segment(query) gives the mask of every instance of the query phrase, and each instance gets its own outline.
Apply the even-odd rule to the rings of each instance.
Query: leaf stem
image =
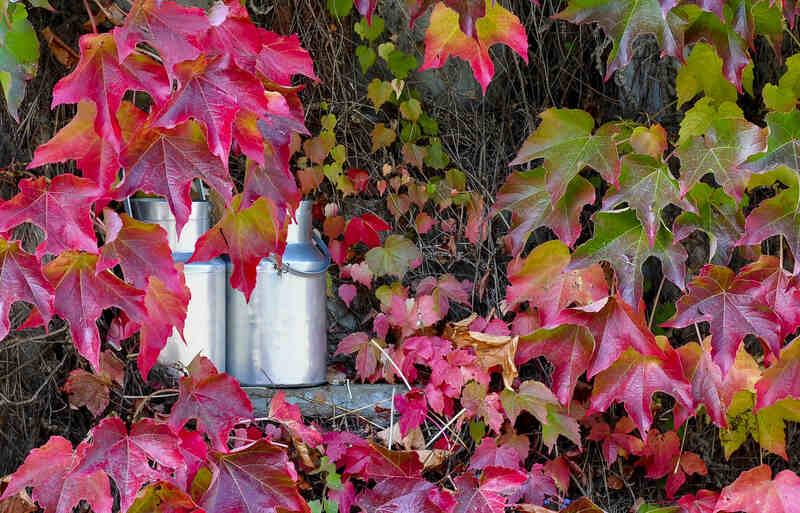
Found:
[[[652,330],[652,325],[654,318],[656,310],[660,297],[665,280],[665,276],[663,275],[655,297],[648,324],[648,329]]]
[[[88,4],[88,0],[83,0],[83,3],[85,8],[87,12],[92,26],[93,32],[96,36],[98,33],[97,26],[92,12]]]

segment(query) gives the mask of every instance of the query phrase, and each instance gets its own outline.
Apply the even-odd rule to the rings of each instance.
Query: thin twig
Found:
[[[92,12],[90,8],[87,0],[83,0],[83,3],[86,10],[89,16],[94,34],[98,34],[97,26]]]
[[[56,373],[62,366],[66,362],[67,357],[65,357],[56,367],[50,374],[47,378],[40,386],[33,395],[33,396],[25,400],[21,401],[12,401],[7,398],[0,392],[0,400],[2,400],[2,404],[6,404],[12,406],[22,406],[34,402],[38,397],[41,392],[50,381],[54,377]]]
[[[374,345],[391,364],[403,381],[408,390],[411,392],[412,388],[404,375],[402,371],[387,352],[373,339],[371,339],[371,343]]]
[[[395,388],[393,385],[392,390],[391,400],[390,415],[390,423],[388,436],[387,449],[391,450],[393,439],[394,412],[394,406]]]
[[[655,297],[651,313],[648,324],[648,328],[652,330],[652,325],[657,307],[665,280],[665,275],[663,275]]]
[[[426,449],[430,447],[449,427],[451,425],[462,415],[467,411],[463,407],[459,412],[442,427],[428,442],[425,446]]]

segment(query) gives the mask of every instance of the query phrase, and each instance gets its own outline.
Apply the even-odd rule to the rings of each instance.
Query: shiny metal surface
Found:
[[[326,272],[329,261],[326,248],[324,253],[313,244],[311,233],[311,201],[303,201],[296,214],[296,223],[290,224],[283,265],[307,274],[301,275],[277,269],[274,263],[268,259],[262,260],[257,269],[257,282],[248,305],[242,293],[227,285],[227,371],[243,384],[283,387],[319,385],[326,382],[327,354]],[[232,265],[228,262],[228,278],[232,272]]]
[[[178,237],[175,219],[166,200],[159,198],[132,198],[130,204],[132,212],[134,218],[141,221],[158,224],[166,230],[170,247],[173,252],[180,252],[193,253],[197,239],[207,231],[211,225],[210,219],[211,209],[210,203],[206,201],[193,201],[191,213],[187,222],[182,229],[180,237]]]
[[[226,371],[226,265],[222,259],[217,258],[207,262],[185,263],[192,253],[176,253],[172,255],[176,262],[184,262],[184,272],[187,285],[191,292],[191,297],[184,326],[185,343],[176,330],[168,340],[158,359],[160,363],[168,365],[179,362],[187,366],[198,353],[209,358],[221,373]]]

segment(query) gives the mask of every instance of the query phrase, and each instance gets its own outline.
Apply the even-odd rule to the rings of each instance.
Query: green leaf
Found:
[[[36,75],[39,53],[39,46],[38,39],[34,30],[27,18],[27,12],[24,6],[18,2],[9,7],[7,14],[9,23],[4,19],[0,19],[0,82],[9,112],[15,120],[19,121],[18,110],[25,93],[25,82]]]
[[[676,145],[679,147],[683,145],[693,136],[699,136],[705,134],[713,122],[718,119],[730,119],[745,118],[742,111],[734,102],[726,102],[716,105],[715,101],[707,96],[697,101],[693,107],[687,111],[680,125],[679,139]]]
[[[754,413],[755,395],[751,390],[739,390],[733,397],[725,413],[729,429],[721,429],[719,433],[726,459],[746,440],[749,434],[758,442],[761,448],[778,455],[788,460],[786,452],[785,421],[791,421],[795,422],[800,421],[800,401],[792,399],[785,399],[777,402],[771,406],[762,408]]]
[[[427,148],[427,154],[424,159],[424,164],[435,169],[443,169],[449,165],[450,161],[450,157],[445,153],[439,140],[435,138]]]
[[[577,23],[598,23],[613,42],[613,48],[609,54],[605,80],[609,79],[615,70],[628,64],[633,53],[633,43],[641,34],[654,34],[664,54],[681,59],[683,47],[683,30],[686,23],[671,11],[664,16],[662,5],[658,0],[570,0],[568,7],[554,17]]]
[[[781,55],[781,46],[783,38],[783,33],[785,29],[784,16],[781,8],[781,4],[766,0],[762,0],[757,2],[751,7],[751,12],[754,22],[755,33],[764,37],[769,42],[779,59]]]
[[[392,88],[390,83],[376,78],[369,83],[367,97],[373,104],[376,111],[385,103],[390,99],[393,93]]]
[[[388,147],[396,140],[397,134],[392,128],[388,127],[383,123],[377,123],[374,127],[371,133],[372,145],[371,152],[373,153],[379,149],[386,147]]]
[[[796,172],[800,172],[800,112],[793,110],[789,112],[774,112],[767,114],[766,119],[768,132],[766,152],[761,155],[755,156],[745,165],[752,173],[764,173],[785,165]]]
[[[634,211],[629,209],[612,212],[598,212],[594,217],[594,237],[577,248],[567,269],[580,269],[601,261],[606,261],[613,267],[618,281],[618,289],[625,302],[637,310],[642,297],[644,278],[642,266],[647,259],[652,256],[661,260],[663,275],[681,290],[685,288],[685,262],[687,255],[682,246],[673,244],[673,235],[662,223],[651,248],[646,234]]]
[[[401,280],[409,268],[410,264],[422,256],[417,246],[404,236],[393,234],[388,237],[384,243],[383,247],[376,247],[368,251],[365,257],[368,266],[376,276],[391,275],[396,277]]]
[[[681,163],[680,176],[679,181],[682,195],[698,183],[702,177],[709,173],[713,173],[715,179],[729,195],[740,202],[753,169],[744,165],[748,158],[763,151],[766,146],[766,134],[761,128],[743,119],[721,119],[713,121],[703,137],[695,136],[678,149],[677,154]]]
[[[661,212],[668,204],[673,204],[685,210],[694,210],[693,206],[682,198],[676,181],[672,176],[665,163],[646,155],[631,154],[623,157],[619,190],[610,190],[603,201],[603,209],[608,210],[624,202],[636,211],[637,216],[643,225],[651,246],[654,244],[656,235],[662,222]]]
[[[396,48],[393,42],[384,42],[378,46],[378,54],[384,61],[388,61],[390,54],[395,51]]]
[[[416,99],[412,98],[401,103],[399,109],[402,116],[406,119],[412,121],[417,121],[421,115],[422,111],[421,103]]]
[[[423,112],[420,116],[418,121],[422,128],[425,134],[431,136],[435,136],[439,133],[437,121]]]
[[[708,234],[710,245],[709,252],[711,258],[710,262],[719,265],[728,265],[731,259],[735,245],[744,233],[744,216],[734,200],[720,188],[713,188],[704,183],[698,183],[689,192],[686,197],[695,206],[696,212],[685,211],[678,216],[673,225],[673,229],[676,241],[683,240],[696,230],[700,230]]]
[[[711,46],[705,43],[699,43],[694,46],[690,55],[686,61],[686,64],[680,67],[676,80],[676,87],[679,107],[700,93],[718,103],[727,101],[736,102],[738,98],[737,90],[731,83],[727,81],[722,73],[722,61]],[[750,90],[752,90],[752,82],[750,82]]]
[[[553,202],[557,202],[564,194],[570,181],[586,166],[592,167],[607,181],[617,186],[621,163],[618,157],[615,139],[610,131],[614,128],[607,124],[593,135],[594,120],[587,112],[580,110],[550,108],[539,115],[542,121],[537,130],[526,139],[516,157],[509,165],[523,164],[538,158],[544,159],[543,167],[547,170],[547,187]]]
[[[383,32],[385,27],[384,19],[377,15],[373,14],[371,24],[368,23],[365,17],[358,21],[354,26],[355,32],[360,36],[362,40],[368,41],[370,43],[374,42]]]
[[[375,51],[371,48],[363,45],[358,45],[355,52],[362,70],[362,73],[366,73],[373,64],[374,64],[376,59],[376,55]]]
[[[800,96],[800,54],[794,54],[785,61],[787,70],[781,77],[777,86],[772,84],[766,84],[762,92],[765,104],[769,110],[784,112],[788,112],[794,109]]]
[[[419,65],[416,57],[408,55],[399,50],[395,50],[388,54],[387,63],[390,71],[396,78],[403,79],[407,78],[410,71],[417,69]]]
[[[469,425],[469,433],[475,444],[479,444],[484,437],[486,433],[486,426],[484,422],[476,420],[473,420]]]
[[[327,0],[327,4],[328,10],[334,17],[341,18],[347,16],[351,11],[353,7],[353,0]]]
[[[401,133],[400,135],[401,139],[405,142],[415,142],[422,136],[420,126],[416,123],[409,122],[404,120],[402,123]]]

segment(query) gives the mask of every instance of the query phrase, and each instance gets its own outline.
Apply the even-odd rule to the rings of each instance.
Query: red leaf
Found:
[[[798,386],[798,378],[800,378],[800,339],[796,339],[781,350],[779,360],[765,370],[762,377],[755,385],[757,396],[755,410],[769,406],[782,399],[789,397],[799,398],[800,394]]]
[[[381,241],[379,232],[389,230],[390,226],[384,221],[373,214],[368,213],[361,216],[350,219],[347,225],[344,242],[346,246],[351,247],[361,241],[370,248],[381,246]]]
[[[427,234],[438,222],[425,212],[421,212],[416,216],[415,221],[416,230],[421,234]]]
[[[164,68],[151,58],[140,54],[127,56],[123,59],[118,58],[116,42],[110,33],[83,35],[80,40],[80,60],[76,68],[54,86],[52,107],[68,103],[78,103],[87,99],[96,105],[95,131],[100,137],[109,142],[117,152],[121,149],[123,139],[117,113],[124,95],[128,90],[144,91],[149,93],[158,106],[162,104],[170,94],[171,90]]]
[[[291,76],[298,74],[303,75],[315,81],[321,81],[314,73],[312,60],[307,52],[301,45],[297,35],[282,36],[269,31],[262,31],[261,36],[262,47],[256,63],[256,70],[270,80],[282,86],[291,86]]]
[[[788,513],[797,511],[797,495],[800,488],[800,478],[790,470],[784,470],[777,474],[774,479],[771,478],[772,472],[769,466],[763,465],[741,473],[737,479],[730,485],[724,488],[713,511],[715,513],[720,511],[754,513],[768,512],[773,513]]]
[[[587,372],[587,377],[591,378],[612,365],[623,351],[630,347],[647,356],[663,357],[664,353],[658,346],[655,338],[648,328],[642,312],[636,312],[616,294],[583,307],[564,310],[552,324],[573,324],[586,327],[594,337],[595,345],[594,356]]]
[[[265,30],[255,26],[250,19],[246,8],[234,2],[223,3],[219,2],[211,7],[208,14],[209,30],[198,38],[207,55],[230,54],[237,66],[250,73],[255,75],[256,60],[262,46],[262,34]]]
[[[70,513],[84,499],[96,513],[111,513],[113,503],[108,478],[99,471],[85,475],[74,471],[82,459],[82,447],[74,455],[71,442],[59,436],[52,436],[45,445],[32,450],[23,463],[12,476],[7,488],[0,498],[1,502],[30,486],[34,488],[32,497],[46,513]]]
[[[171,81],[175,78],[174,69],[178,63],[197,58],[201,53],[202,47],[198,41],[210,27],[208,20],[202,9],[194,7],[183,7],[172,1],[154,0],[137,0],[126,17],[124,26],[115,28],[113,32],[118,48],[120,61],[126,59],[134,50],[138,43],[145,42],[158,49]]]
[[[368,334],[363,332],[358,332],[349,335],[341,340],[334,355],[343,354],[350,354],[357,353],[356,360],[356,370],[358,375],[365,381],[373,376],[377,369],[378,359],[376,354],[377,350],[371,342]]]
[[[734,277],[734,272],[728,267],[705,265],[701,271],[699,276],[689,284],[689,293],[678,301],[676,314],[661,327],[685,327],[697,322],[708,321],[712,337],[711,344],[713,361],[718,363],[724,377],[733,365],[737,351],[746,334],[752,334],[761,338],[767,349],[776,355],[780,352],[780,319],[756,294],[760,283],[747,279]]]
[[[66,251],[44,267],[44,274],[55,289],[54,313],[69,322],[73,342],[78,350],[92,365],[95,370],[99,369],[100,338],[96,323],[104,309],[116,306],[123,310],[130,318],[139,323],[144,322],[147,315],[143,299],[144,292],[125,283],[108,270],[98,270],[98,256],[72,251]]]
[[[165,196],[176,219],[177,230],[179,234],[189,217],[191,204],[190,191],[193,179],[200,178],[217,191],[227,203],[231,201],[231,190],[233,186],[229,175],[218,159],[208,151],[205,138],[199,125],[192,120],[172,129],[160,129],[147,126],[139,130],[134,138],[121,153],[120,160],[126,171],[125,177],[116,191],[118,199],[132,195],[139,189],[145,192]]]
[[[352,301],[357,295],[357,290],[355,286],[351,284],[341,284],[338,289],[338,295],[345,303],[349,307]]]
[[[510,497],[509,502],[514,503],[521,502],[529,504],[540,505],[544,504],[545,496],[557,497],[558,493],[555,480],[551,475],[546,475],[544,471],[548,468],[540,464],[534,464],[531,470],[528,474],[528,479],[522,486],[518,487]],[[567,472],[567,483],[570,475]]]
[[[453,480],[457,490],[455,495],[456,505],[451,513],[501,513],[505,512],[506,498],[503,494],[525,483],[528,475],[521,471],[499,467],[489,467],[484,470],[479,481],[471,472],[465,472]]]
[[[425,392],[421,389],[414,389],[403,395],[399,395],[394,398],[394,405],[400,415],[399,424],[401,436],[404,437],[412,430],[422,425],[426,419],[428,408]]]
[[[795,332],[800,325],[800,311],[797,307],[800,302],[800,289],[797,278],[787,271],[781,268],[779,259],[769,255],[762,255],[758,260],[742,268],[738,278],[748,279],[760,282],[760,286],[756,294],[763,297],[765,304],[774,310],[780,319],[782,328],[780,338],[782,339]]]
[[[160,474],[149,465],[150,460],[170,469],[175,469],[181,466],[184,460],[177,448],[180,439],[164,424],[158,424],[151,419],[144,419],[133,425],[129,434],[121,419],[109,416],[92,430],[92,441],[86,453],[86,457],[76,472],[84,474],[99,470],[104,471],[115,483],[120,495],[121,510],[126,511],[131,505],[144,482],[160,480]]]
[[[293,437],[298,437],[305,443],[312,447],[316,447],[322,444],[323,440],[322,435],[319,431],[305,425],[302,418],[301,412],[298,406],[286,402],[285,397],[285,393],[282,389],[273,398],[270,404],[269,413],[270,417],[279,421],[285,425],[289,430]]]
[[[222,159],[223,167],[227,169],[229,152],[232,140],[232,128],[236,114],[240,109],[257,113],[265,112],[269,107],[263,86],[254,76],[235,66],[227,55],[213,58],[201,57],[194,61],[182,62],[176,66],[176,72],[182,84],[181,88],[172,95],[168,103],[163,107],[154,123],[154,127],[173,128],[193,118],[204,126],[210,152]]]
[[[703,341],[702,346],[696,342],[691,342],[682,346],[677,349],[685,373],[692,387],[692,395],[696,405],[702,404],[713,422],[723,428],[727,427],[724,411],[727,405],[723,404],[720,392],[722,385],[722,377],[720,369],[711,359],[710,336]],[[676,424],[682,423],[679,419],[681,415],[676,411]],[[687,412],[690,416],[693,411]]]
[[[247,159],[246,170],[243,192],[243,206],[248,207],[262,196],[270,200],[278,207],[278,212],[293,211],[297,208],[302,197],[294,177],[290,171],[280,169],[273,159],[268,159],[265,167],[259,166],[253,160]],[[279,222],[283,223],[285,216],[278,218]],[[265,150],[265,154],[270,153]]]
[[[256,283],[257,268],[262,259],[273,253],[282,254],[285,246],[286,232],[286,225],[278,223],[279,213],[275,205],[266,198],[258,199],[248,208],[240,208],[241,195],[237,195],[233,200],[230,208],[226,210],[221,220],[197,241],[195,252],[188,262],[205,261],[227,253],[233,264],[233,272],[230,279],[231,285],[244,293],[245,297],[249,302],[250,295]]]
[[[97,266],[102,269],[110,268],[119,263],[122,268],[126,281],[138,289],[146,289],[150,278],[154,277],[160,279],[170,290],[181,289],[182,280],[173,260],[166,232],[161,226],[138,221],[125,214],[120,215],[109,209],[104,209],[104,218],[107,230],[106,242],[101,249],[101,256]]]
[[[675,431],[668,431],[662,434],[655,429],[650,432],[647,438],[647,442],[641,453],[641,457],[637,464],[645,467],[646,471],[646,477],[650,479],[658,479],[667,475],[675,470],[674,460],[681,452],[681,443],[680,439]]]
[[[27,221],[37,225],[45,231],[45,239],[37,248],[36,254],[39,259],[46,253],[57,255],[71,249],[97,253],[97,243],[90,214],[92,203],[101,197],[103,191],[93,182],[68,173],[56,177],[49,181],[44,177],[33,179],[24,179],[19,182],[20,192],[11,199],[0,204],[0,232],[5,232]]]
[[[179,398],[172,409],[168,425],[176,432],[191,419],[197,419],[197,429],[207,434],[215,448],[223,449],[226,447],[230,431],[237,422],[252,418],[253,410],[251,402],[236,380],[229,375],[218,373],[206,357],[194,360],[190,366],[190,375],[179,379]]]
[[[185,276],[180,272],[177,286],[169,287],[161,280],[155,276],[150,277],[145,296],[145,306],[148,312],[148,319],[141,327],[139,340],[140,344],[137,362],[140,373],[145,381],[150,370],[156,362],[161,350],[166,346],[167,340],[176,330],[183,338],[183,330],[189,302],[191,298],[191,293],[185,282]]]
[[[8,241],[0,237],[0,287],[4,291],[0,297],[0,340],[5,338],[10,329],[9,313],[13,304],[18,301],[25,301],[35,306],[42,317],[42,321],[46,324],[53,315],[54,303],[54,289],[42,273],[41,265],[34,256],[29,254],[22,249],[19,241]]]
[[[529,449],[529,440],[527,436],[522,435],[524,446],[524,450],[512,444],[502,443],[498,446],[494,438],[488,437],[483,438],[481,442],[475,450],[470,460],[469,468],[475,470],[482,470],[490,466],[507,468],[512,469],[520,469],[522,464],[527,456]]]
[[[475,382],[470,382],[463,389],[461,400],[462,405],[466,410],[470,416],[482,418],[487,425],[497,433],[499,433],[504,419],[503,413],[501,411],[502,406],[498,394],[493,392],[487,394],[487,385]]]
[[[680,360],[674,350],[669,350],[664,359],[652,356],[643,356],[629,347],[610,367],[597,375],[592,393],[590,413],[605,411],[615,400],[623,403],[627,412],[631,416],[645,441],[653,419],[651,408],[652,396],[657,391],[670,394],[684,407],[691,409],[693,405],[690,386],[685,380]]]
[[[518,257],[509,263],[508,270],[510,285],[507,289],[507,301],[512,308],[518,304],[527,301],[538,310],[542,325],[555,328],[555,319],[563,309],[574,303],[585,305],[602,299],[608,295],[608,288],[603,271],[599,264],[594,264],[585,269],[569,271],[565,270],[570,261],[569,249],[561,241],[555,240],[540,245],[533,249],[524,260]]]
[[[377,0],[354,0],[355,7],[362,16],[366,17],[368,24],[372,24],[371,23],[372,16],[377,5]]]
[[[529,335],[520,338],[514,364],[518,366],[536,357],[543,356],[554,366],[551,387],[560,403],[565,406],[570,404],[575,386],[579,378],[588,368],[595,350],[595,342],[590,332],[584,326],[568,325],[563,325],[551,330],[540,329]]]
[[[277,446],[265,439],[261,439],[250,445],[236,449],[230,452],[212,452],[209,457],[216,463],[211,484],[199,503],[205,511],[213,512],[260,511],[267,513],[277,513],[281,511],[310,513],[310,508],[304,499],[300,496],[296,483],[298,476],[284,449]]]
[[[720,493],[708,490],[702,489],[695,495],[690,494],[682,496],[676,503],[687,513],[713,513],[715,507]]]

